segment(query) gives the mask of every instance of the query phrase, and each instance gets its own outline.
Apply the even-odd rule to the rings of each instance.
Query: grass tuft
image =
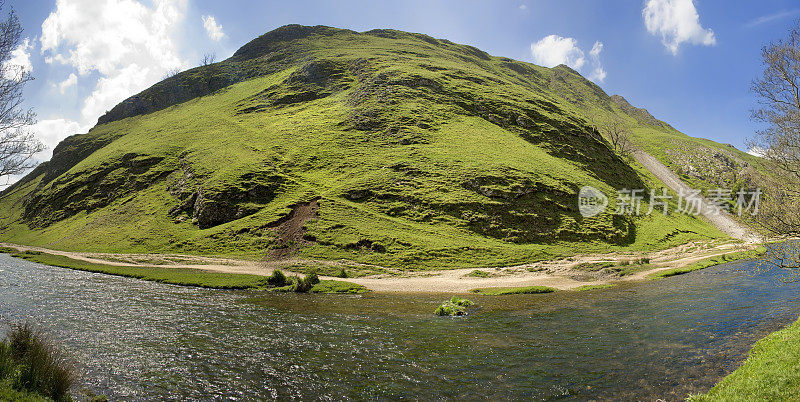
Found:
[[[526,287],[516,287],[494,288],[483,288],[470,290],[473,293],[484,295],[490,295],[494,296],[501,295],[526,294],[538,294],[551,293],[557,291],[553,288],[544,286],[530,286]]]

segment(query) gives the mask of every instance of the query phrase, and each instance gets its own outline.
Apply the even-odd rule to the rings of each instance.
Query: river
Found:
[[[433,310],[448,296],[431,294],[308,295],[187,288],[45,266],[0,255],[0,315],[6,322],[28,320],[52,335],[78,362],[81,387],[109,396],[111,400],[148,400],[359,399],[586,399],[680,400],[690,393],[705,391],[737,366],[757,339],[795,320],[800,313],[799,285],[779,283],[773,273],[756,271],[752,262],[731,263],[667,279],[593,291],[493,297],[470,297],[479,306],[464,318],[434,317]]]

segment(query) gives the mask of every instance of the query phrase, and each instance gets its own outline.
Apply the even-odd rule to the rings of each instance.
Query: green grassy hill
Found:
[[[633,217],[605,214],[583,219],[577,209],[577,189],[589,184],[613,196],[619,188],[657,188],[663,185],[635,162],[617,156],[587,122],[587,116],[617,114],[635,126],[635,143],[702,186],[710,186],[721,174],[693,177],[686,155],[698,149],[733,159],[735,172],[757,168],[758,160],[731,147],[687,136],[603,90],[564,65],[550,69],[488,54],[475,48],[417,34],[388,30],[357,32],[326,27],[285,26],[243,45],[229,60],[179,73],[114,107],[90,132],[65,139],[54,151],[53,158],[0,195],[0,240],[67,250],[122,252],[171,252],[276,258],[288,255],[317,259],[342,259],[408,269],[506,265],[578,252],[664,248],[691,240],[721,238],[725,236],[697,218],[678,215]]]

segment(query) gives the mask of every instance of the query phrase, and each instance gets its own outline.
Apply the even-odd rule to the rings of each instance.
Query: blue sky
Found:
[[[215,52],[220,60],[230,55],[241,45],[261,34],[285,24],[326,25],[362,31],[377,28],[390,28],[423,33],[480,48],[492,54],[540,64],[565,61],[599,84],[608,94],[619,94],[687,134],[732,144],[743,150],[757,127],[748,116],[756,101],[749,91],[750,82],[761,73],[760,47],[784,36],[800,17],[800,2],[784,0],[738,1],[702,0],[637,0],[469,1],[465,0],[413,1],[286,1],[96,0],[13,0],[6,4],[16,9],[24,28],[28,46],[18,52],[17,62],[28,63],[36,80],[26,88],[27,105],[36,109],[40,121],[34,129],[51,148],[67,135],[87,131],[102,113],[120,101],[160,80],[168,70],[197,66],[204,53]]]

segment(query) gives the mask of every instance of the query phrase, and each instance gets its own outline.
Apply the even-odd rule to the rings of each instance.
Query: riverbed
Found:
[[[800,316],[799,284],[782,284],[775,273],[756,271],[752,262],[736,262],[658,281],[631,283],[596,291],[490,297],[469,296],[478,306],[465,318],[434,317],[433,310],[450,295],[424,294],[311,295],[188,288],[40,265],[0,254],[0,314],[5,322],[27,320],[51,334],[76,360],[81,375],[80,386],[116,399],[200,400],[413,398],[420,399],[586,399],[676,400],[707,389],[739,365],[754,342]]]

